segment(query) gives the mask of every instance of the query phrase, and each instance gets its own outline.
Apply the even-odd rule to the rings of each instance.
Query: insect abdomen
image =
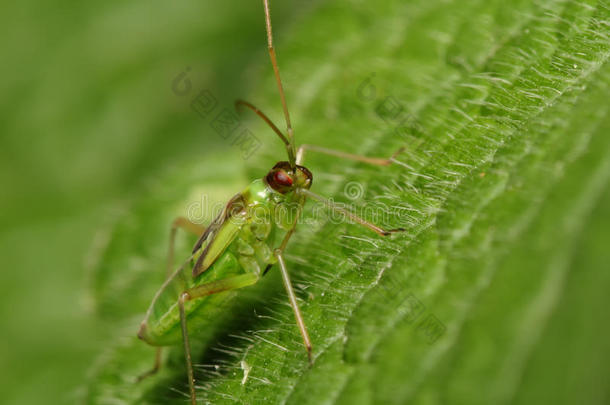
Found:
[[[141,339],[152,345],[161,346],[179,343],[181,339],[180,318],[178,304],[178,296],[187,289],[215,280],[244,273],[234,253],[227,249],[205,273],[193,280],[188,266],[168,279],[152,302],[138,334]],[[221,314],[227,301],[233,296],[235,292],[229,291],[185,302],[185,311],[189,324],[189,328],[195,332],[199,329],[203,328],[219,314]]]

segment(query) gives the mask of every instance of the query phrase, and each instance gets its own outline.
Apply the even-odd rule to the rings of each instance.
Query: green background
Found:
[[[328,223],[322,216],[299,230],[287,257],[315,347],[316,363],[310,370],[276,272],[248,291],[212,334],[197,340],[199,395],[214,403],[465,403],[609,403],[610,330],[606,313],[610,283],[610,121],[608,117],[610,12],[608,1],[338,1],[317,3],[275,0],[273,12],[279,59],[298,140],[381,157],[406,144],[400,165],[381,168],[311,156],[315,192],[361,207],[377,202],[405,208],[386,225],[407,227],[407,233],[383,241],[352,225]],[[147,304],[162,281],[169,220],[186,212],[203,194],[219,202],[262,174],[283,154],[279,143],[261,123],[249,116],[244,123],[264,145],[251,159],[243,160],[237,147],[221,137],[189,107],[189,99],[172,93],[172,80],[189,66],[194,92],[206,88],[228,109],[237,97],[250,99],[281,125],[281,110],[266,51],[261,3],[230,1],[218,2],[107,2],[103,4],[25,2],[0,6],[1,213],[0,253],[4,263],[1,273],[0,384],[1,403],[182,403],[185,377],[180,349],[169,350],[163,374],[136,386],[131,379],[152,363],[152,350],[133,337]],[[406,121],[378,108],[389,97],[404,109]],[[352,202],[343,192],[353,180],[366,190],[362,198]],[[423,321],[433,316],[443,328],[432,340]],[[251,369],[247,383],[242,385],[244,359]],[[375,87],[363,98],[364,83]],[[181,238],[183,252],[191,241]]]

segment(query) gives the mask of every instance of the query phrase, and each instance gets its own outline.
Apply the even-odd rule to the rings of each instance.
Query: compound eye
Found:
[[[281,170],[274,172],[274,179],[277,185],[278,184],[287,187],[289,187],[293,185],[293,181],[291,177],[286,173],[282,170]]]

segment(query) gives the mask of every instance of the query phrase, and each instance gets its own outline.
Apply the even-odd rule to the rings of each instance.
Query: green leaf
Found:
[[[407,147],[394,166],[379,168],[309,154],[307,164],[314,174],[314,191],[358,208],[387,207],[380,220],[386,226],[404,226],[408,231],[385,240],[355,226],[308,214],[309,224],[300,227],[288,250],[288,263],[314,347],[315,364],[310,367],[276,270],[260,284],[247,289],[233,310],[205,337],[194,336],[199,399],[207,403],[365,404],[524,403],[604,403],[609,396],[610,329],[603,314],[610,278],[607,271],[610,216],[610,119],[608,114],[610,13],[608,1],[386,1],[380,2],[325,2],[303,17],[286,36],[277,39],[278,57],[298,141],[374,156],[388,156],[401,145]],[[162,279],[168,221],[185,210],[198,190],[224,190],[233,185],[230,178],[201,178],[207,163],[180,166],[139,196],[113,229],[94,271],[93,293],[98,308],[124,338],[104,353],[93,369],[85,398],[87,403],[183,403],[187,389],[181,348],[170,349],[164,373],[135,386],[132,379],[152,364],[153,350],[134,338],[137,320]],[[261,177],[283,154],[280,144],[260,122],[253,120],[246,123],[263,142],[263,151],[248,165],[247,178]],[[270,67],[249,99],[281,123],[279,100]],[[350,199],[352,183],[365,193],[357,200]]]

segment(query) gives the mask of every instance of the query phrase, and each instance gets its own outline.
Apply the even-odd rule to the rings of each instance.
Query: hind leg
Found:
[[[185,354],[191,404],[196,405],[195,381],[194,376],[187,324],[185,309],[185,302],[218,293],[231,290],[245,287],[254,284],[259,280],[259,276],[251,273],[233,276],[203,284],[185,291],[181,294],[178,301]]]
[[[174,254],[176,233],[178,229],[182,229],[188,232],[199,236],[203,234],[206,228],[202,225],[196,224],[184,217],[178,217],[171,223],[167,261],[166,278],[170,277],[174,264]],[[144,380],[146,378],[156,374],[160,370],[162,355],[162,348],[160,347],[156,349],[154,364],[151,369],[137,377],[137,382]]]

